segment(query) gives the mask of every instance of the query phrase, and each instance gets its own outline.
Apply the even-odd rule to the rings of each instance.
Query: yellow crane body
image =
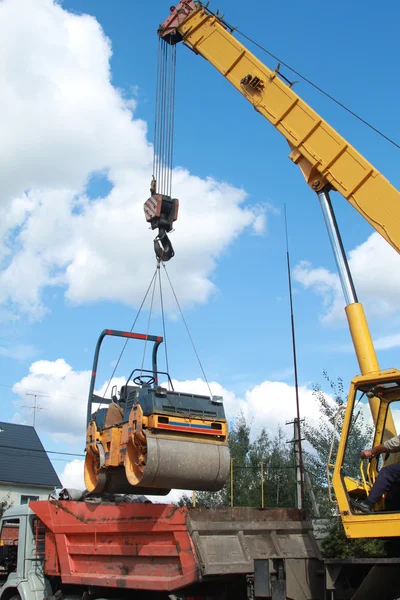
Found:
[[[274,71],[268,68],[234,36],[234,30],[217,14],[213,14],[199,2],[192,0],[181,0],[176,7],[171,7],[171,15],[159,26],[158,35],[170,44],[183,43],[214,66],[287,141],[291,149],[290,158],[301,170],[309,186],[320,196],[331,190],[339,192],[360,214],[396,251],[400,254],[400,192],[348,142],[316,112],[296,94],[289,81],[279,72],[279,64]],[[358,396],[367,396],[375,427],[375,441],[377,445],[397,434],[391,411],[391,402],[400,401],[400,385],[400,371],[393,369],[386,371],[380,369],[362,305],[357,300],[354,292],[353,299],[347,301],[346,314],[361,374],[352,380],[332,480],[338,507],[348,537],[400,537],[400,513],[374,512],[368,515],[355,514],[350,508],[350,497],[365,497],[375,480],[378,469],[377,460],[372,460],[366,471],[362,469],[359,478],[345,472],[345,454],[354,416],[354,410]]]
[[[297,95],[291,87],[280,78],[279,69],[271,70],[265,65],[236,38],[218,16],[212,14],[197,2],[180,2],[176,9],[180,10],[181,3],[193,9],[176,28],[177,40],[183,40],[184,44],[211,63],[252,105],[264,117],[284,136],[292,149],[290,159],[301,168],[310,187],[317,191],[328,183],[352,204],[357,211],[398,251],[400,247],[400,192],[348,142],[315,111]],[[160,28],[159,35],[165,35]]]

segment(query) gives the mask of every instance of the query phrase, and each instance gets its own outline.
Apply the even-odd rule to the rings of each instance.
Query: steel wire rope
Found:
[[[173,56],[172,63],[173,70],[172,75],[172,85],[171,96],[172,94],[171,103],[171,115],[170,119],[171,125],[171,146],[170,153],[171,151],[170,162],[170,175],[171,179],[170,186],[170,196],[172,196],[172,177],[173,173],[172,169],[173,163],[174,137],[175,115],[175,101],[176,79],[176,46],[172,46],[173,50],[172,55]]]
[[[269,51],[266,48],[238,29],[232,27],[226,23],[225,23],[232,31],[235,30],[240,35],[261,50],[273,58],[307,83],[326,97],[346,111],[361,122],[394,146],[400,149],[400,144],[392,139],[369,122],[344,104],[298,71]]]
[[[141,376],[142,376],[145,357],[148,339],[148,336],[151,319],[153,307],[155,290],[157,278],[156,275],[159,268],[159,262],[157,262],[157,266],[154,277],[153,278],[154,281],[150,307],[147,327],[146,336],[142,360],[141,369]]]
[[[165,188],[165,194],[169,196],[169,186],[170,174],[169,170],[170,150],[171,129],[170,128],[170,114],[171,92],[171,70],[170,57],[171,55],[170,48],[167,48],[166,55],[166,67],[167,71],[166,76],[167,100],[166,105],[166,121],[165,125],[166,129],[165,168],[166,173],[165,174],[166,183]]]
[[[163,166],[164,158],[163,154],[164,144],[164,126],[163,128],[164,121],[165,99],[165,46],[161,43],[161,54],[162,56],[160,68],[161,97],[159,114],[160,124],[160,151],[159,180],[160,178],[158,191],[162,194],[163,192],[163,183],[164,179]]]
[[[167,193],[171,198],[172,192],[172,166],[174,131],[174,116],[175,94],[176,70],[176,46],[170,46],[169,49],[170,56],[168,60],[169,72],[169,98],[168,102],[169,108],[168,122],[167,125],[169,129],[169,136],[168,159],[167,163],[168,173],[168,189]]]
[[[164,309],[163,296],[161,278],[161,271],[159,268],[158,270],[159,285],[160,297],[161,310],[163,329],[163,333],[165,348],[166,372],[167,370],[168,376],[169,374],[169,363],[168,359],[167,340]],[[169,376],[167,379],[168,389],[170,389],[170,383]]]
[[[154,150],[156,154],[156,173],[157,191],[161,192],[160,185],[161,187],[162,171],[162,150],[163,130],[162,126],[163,118],[162,120],[163,98],[163,72],[164,68],[163,47],[162,41],[160,38],[159,43],[158,68],[157,73],[157,79],[158,95],[156,105],[156,112],[155,117],[157,124],[157,131],[158,133]]]
[[[153,275],[144,297],[140,306],[130,330],[131,333],[134,328],[143,306],[145,302],[152,284],[156,277],[157,269],[156,269]],[[112,380],[118,367],[128,342],[129,338],[128,337],[125,341],[122,349],[109,381],[108,382],[106,389],[103,395],[103,399],[108,390]],[[100,404],[98,411],[101,406]]]
[[[159,72],[159,95],[157,109],[157,113],[156,117],[158,122],[158,128],[157,151],[157,185],[160,185],[161,179],[161,166],[162,162],[161,151],[161,144],[162,130],[160,124],[162,120],[161,116],[162,102],[162,66],[163,62],[162,55],[162,47],[160,42],[159,55],[160,53]]]
[[[172,190],[172,161],[174,141],[173,135],[174,125],[175,95],[176,71],[176,47],[168,44],[160,38],[158,52],[158,64],[156,80],[156,95],[154,137],[153,174],[156,181],[156,192],[165,195],[171,196]]]
[[[164,269],[173,294],[181,315],[183,321],[193,349],[197,359],[203,375],[210,394],[210,398],[213,399],[213,395],[207,378],[202,364],[196,348],[188,326],[181,307],[173,286],[164,263],[162,263]]]
[[[164,121],[165,135],[164,158],[164,194],[168,196],[168,184],[169,174],[168,169],[170,136],[169,123],[169,112],[170,90],[170,71],[169,56],[170,54],[169,49],[169,45],[165,44],[165,104]]]
[[[166,194],[167,178],[167,159],[168,137],[169,132],[167,127],[168,121],[168,50],[168,46],[166,42],[164,42],[164,55],[163,78],[164,91],[163,108],[162,126],[163,130],[163,145],[162,154],[163,158],[162,163],[162,194]]]
[[[154,143],[153,162],[153,176],[156,180],[157,176],[156,174],[157,170],[157,154],[158,150],[157,150],[158,128],[159,130],[158,124],[158,120],[155,116],[154,123],[154,140],[153,145]],[[156,77],[156,88],[155,111],[156,116],[158,108],[159,100],[159,80],[160,58],[160,39],[159,37],[158,52],[158,57]]]
[[[161,170],[162,158],[161,154],[162,150],[162,129],[161,125],[162,121],[162,96],[163,92],[162,85],[163,85],[162,78],[162,68],[163,62],[162,45],[160,40],[159,51],[159,65],[158,69],[159,87],[159,95],[158,100],[156,117],[158,124],[157,153],[157,191],[160,191],[161,179]]]

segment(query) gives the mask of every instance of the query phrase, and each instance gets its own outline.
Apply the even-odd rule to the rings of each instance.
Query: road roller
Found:
[[[175,391],[169,374],[157,370],[157,352],[163,341],[163,337],[113,330],[104,330],[99,337],[95,352],[87,408],[87,425],[84,472],[85,484],[88,492],[94,494],[111,493],[120,494],[132,493],[166,495],[173,488],[208,491],[218,491],[223,487],[229,475],[230,459],[228,444],[228,429],[222,398],[218,396],[208,396]],[[102,341],[107,335],[143,341],[152,345],[152,360],[151,369],[133,368],[126,382],[118,391],[115,385],[111,392],[111,398],[105,398],[95,393],[97,367]],[[167,382],[160,385],[160,380]]]

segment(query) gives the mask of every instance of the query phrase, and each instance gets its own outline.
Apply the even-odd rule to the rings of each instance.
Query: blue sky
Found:
[[[141,203],[147,198],[148,164],[151,157],[157,52],[157,26],[169,14],[169,4],[159,0],[149,3],[89,1],[65,1],[56,7],[50,0],[5,0],[2,6],[7,68],[0,69],[0,76],[10,95],[3,102],[4,156],[10,141],[3,185],[2,275],[0,361],[1,419],[31,422],[32,415],[20,405],[33,402],[26,390],[42,392],[36,426],[47,449],[81,452],[84,444],[81,427],[71,417],[62,431],[62,417],[86,404],[86,381],[97,337],[103,328],[129,329],[154,268],[152,239],[141,213]],[[345,322],[339,318],[332,279],[335,267],[317,200],[290,159],[286,143],[211,66],[183,46],[178,46],[174,166],[181,168],[174,189],[181,201],[181,217],[171,238],[178,254],[168,265],[208,378],[229,392],[229,414],[246,402],[258,410],[248,415],[272,427],[296,410],[291,401],[293,380],[283,210],[287,206],[291,260],[294,271],[294,298],[299,374],[309,417],[314,408],[308,391],[313,383],[323,383],[323,370],[347,383],[358,371]],[[312,0],[305,8],[293,2],[274,13],[268,3],[257,2],[250,12],[242,2],[233,1],[209,6],[225,13],[226,19],[398,142],[400,138],[397,71],[399,7],[393,2],[383,10],[370,0],[361,6],[339,0],[331,7]],[[400,342],[398,257],[371,235],[373,230],[338,194],[333,195],[334,206],[347,252],[354,251],[353,263],[360,300],[365,302],[373,335],[382,349],[378,355],[382,367],[396,366]],[[398,150],[301,80],[296,86],[297,92],[399,188]],[[171,376],[183,383],[202,376],[179,317],[170,309],[167,324]],[[120,347],[114,340],[105,344],[98,385],[109,377]],[[285,410],[277,411],[274,383],[284,385]],[[140,365],[142,348],[132,346],[131,360],[123,364],[118,377],[135,361]],[[318,290],[305,285],[316,268],[326,269],[317,276]],[[128,211],[131,196],[133,218],[128,223],[118,211],[122,203]],[[161,319],[156,314],[149,330],[162,334]],[[274,59],[254,51],[271,68],[277,67]],[[147,328],[147,311],[137,326],[142,332]],[[258,217],[266,221],[262,233],[254,224]],[[35,34],[29,28],[29,18],[37,24]],[[14,38],[19,36],[22,44],[16,49]],[[54,462],[59,473],[65,462]],[[113,51],[108,57],[106,36]],[[288,78],[299,79],[284,69]]]

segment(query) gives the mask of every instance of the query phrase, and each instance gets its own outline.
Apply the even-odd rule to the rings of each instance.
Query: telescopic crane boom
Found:
[[[335,467],[333,482],[336,497],[347,534],[351,537],[400,536],[400,520],[398,514],[386,514],[358,515],[352,514],[349,501],[351,496],[359,497],[367,493],[376,473],[376,460],[374,460],[361,484],[344,471],[347,438],[350,432],[356,397],[364,394],[368,397],[375,426],[374,445],[396,434],[390,407],[391,402],[400,400],[400,370],[381,371],[379,366],[362,305],[358,301],[329,196],[330,191],[338,191],[396,251],[400,254],[400,192],[346,140],[294,92],[289,81],[279,72],[279,66],[274,70],[269,69],[234,36],[234,29],[227,24],[222,15],[214,14],[199,2],[192,0],[181,0],[176,7],[171,7],[169,17],[159,26],[158,34],[167,44],[174,45],[181,42],[213,65],[287,141],[291,150],[289,157],[301,170],[309,187],[317,193],[334,253],[346,302],[346,313],[361,374],[352,381]]]

